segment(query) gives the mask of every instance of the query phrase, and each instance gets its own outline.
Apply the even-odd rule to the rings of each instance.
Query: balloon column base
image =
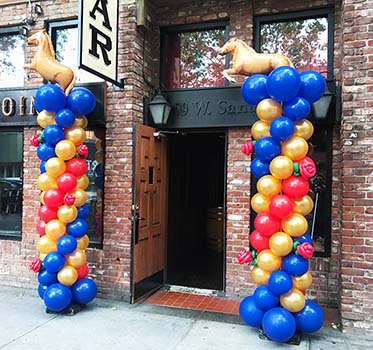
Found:
[[[77,304],[73,303],[68,306],[68,307],[61,311],[57,312],[46,308],[46,313],[51,314],[58,314],[70,316],[73,316],[81,311],[86,308],[86,305],[84,304]]]
[[[291,338],[287,341],[284,343],[291,345],[300,345],[300,344],[302,340],[302,333],[298,332],[296,332],[292,338]],[[260,339],[264,340],[268,340],[272,341],[265,333],[263,329],[259,328],[261,329],[258,329],[258,335]]]

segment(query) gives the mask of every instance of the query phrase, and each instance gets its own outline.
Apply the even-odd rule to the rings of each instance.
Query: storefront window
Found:
[[[23,134],[19,131],[0,131],[0,210],[0,238],[21,238],[22,220],[22,184]]]
[[[73,69],[77,77],[77,83],[82,83],[97,82],[102,81],[102,79],[82,69],[78,69],[78,51],[79,47],[78,42],[79,38],[78,29],[78,25],[76,20],[70,20],[72,21],[67,21],[55,23],[51,23],[50,26],[51,33],[50,33],[55,50],[56,54],[56,60],[64,64]]]
[[[163,81],[166,89],[185,88],[195,88],[217,86],[225,86],[225,81],[222,75],[226,62],[226,58],[219,55],[219,48],[223,46],[226,40],[226,27],[220,24],[214,28],[208,27],[205,29],[193,29],[186,27],[181,27],[163,30],[163,45],[162,49],[163,65]]]
[[[296,13],[281,14],[268,16],[259,16],[254,19],[255,25],[255,48],[257,52],[278,53],[284,54],[291,59],[296,69],[300,72],[307,70],[314,70],[320,72],[326,78],[331,79],[333,68],[333,12],[329,9],[321,9]],[[308,141],[310,150],[309,155],[315,161],[317,168],[317,175],[310,180],[311,189],[309,195],[313,198],[315,205],[313,212],[306,216],[309,227],[309,232],[313,237],[316,252],[321,256],[330,256],[331,216],[331,208],[332,164],[331,160],[332,154],[332,125],[318,125],[314,123],[315,130],[313,136]],[[256,191],[255,186],[256,182],[254,179],[252,190]]]
[[[0,28],[0,88],[17,87],[24,85],[25,72],[23,68],[25,61],[25,37],[19,33],[18,28]]]

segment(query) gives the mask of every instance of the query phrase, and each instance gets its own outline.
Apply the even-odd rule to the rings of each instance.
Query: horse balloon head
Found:
[[[221,55],[225,55],[232,52],[235,48],[236,44],[238,40],[237,38],[231,38],[226,42],[220,50],[219,53]]]

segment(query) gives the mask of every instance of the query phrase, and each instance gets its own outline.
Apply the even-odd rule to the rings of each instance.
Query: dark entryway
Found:
[[[187,133],[183,135],[175,135],[170,138],[169,149],[169,215],[168,226],[167,283],[175,285],[220,290],[224,289],[224,258],[225,236],[225,170],[226,140],[225,133]]]

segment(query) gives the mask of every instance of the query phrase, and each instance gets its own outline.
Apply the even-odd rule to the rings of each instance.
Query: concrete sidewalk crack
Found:
[[[31,333],[37,329],[41,327],[58,317],[60,315],[56,315],[54,316],[42,323],[36,326],[24,333],[11,340],[5,344],[1,346],[0,345],[0,349],[4,349],[9,345],[15,342],[25,336]]]

